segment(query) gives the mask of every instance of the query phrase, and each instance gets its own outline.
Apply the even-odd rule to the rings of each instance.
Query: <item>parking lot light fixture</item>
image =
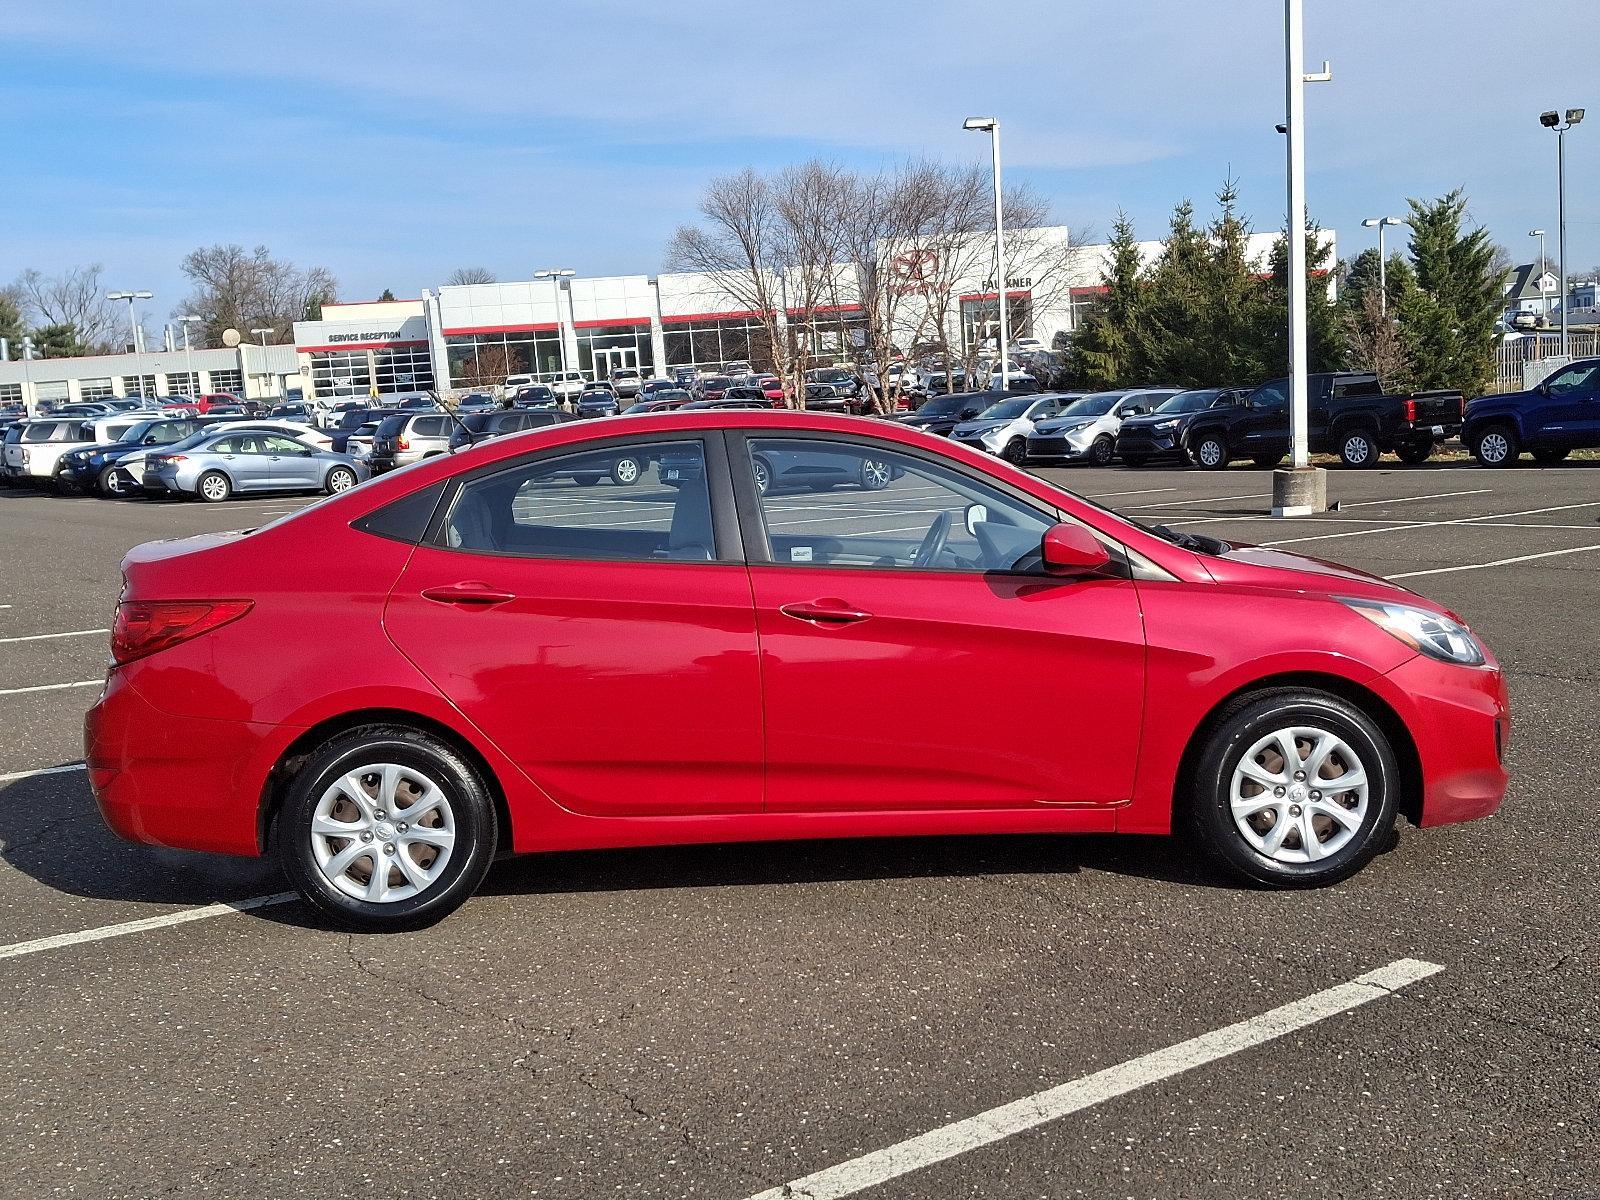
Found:
[[[1564,122],[1561,114],[1553,110],[1540,114],[1540,125],[1555,131],[1557,135],[1558,181],[1558,253],[1560,280],[1559,301],[1561,308],[1561,343],[1560,354],[1563,359],[1570,357],[1569,332],[1569,303],[1566,246],[1565,170],[1564,153],[1564,134],[1583,120],[1586,111],[1582,108],[1565,109]]]
[[[250,331],[259,338],[261,347],[263,352],[260,373],[263,377],[262,387],[264,396],[270,396],[271,392],[270,381],[270,372],[268,371],[265,351],[268,345],[268,338],[275,336],[276,331],[271,328],[255,328]]]
[[[534,271],[534,279],[549,279],[551,282],[557,320],[558,349],[561,372],[564,378],[568,371],[568,358],[566,350],[566,334],[561,303],[561,280],[575,278],[576,270],[569,268],[553,268]]]
[[[1009,391],[1008,347],[1009,335],[1007,292],[1007,268],[1004,241],[1002,174],[999,135],[999,121],[993,117],[968,117],[963,124],[963,129],[970,131],[985,131],[991,135],[992,168],[995,215],[995,238],[996,286],[999,314],[997,348],[1001,377],[1001,391]]]
[[[201,323],[203,318],[193,315],[185,315],[175,318],[182,329],[185,356],[186,360],[186,372],[191,390],[190,399],[196,398],[199,393],[198,381],[193,370],[191,342],[189,332],[189,324],[194,323]]]
[[[1378,250],[1381,315],[1386,316],[1387,306],[1386,271],[1386,258],[1384,232],[1386,227],[1401,225],[1405,223],[1402,219],[1394,217],[1364,218],[1362,225],[1368,228],[1378,228]]]
[[[1529,230],[1529,238],[1538,237],[1540,244],[1540,273],[1541,279],[1547,271],[1546,236],[1546,231],[1542,229]]]
[[[126,300],[129,306],[132,346],[135,353],[142,352],[144,348],[142,334],[135,311],[135,301],[153,298],[153,292],[146,290],[126,290],[120,291],[108,292],[106,298],[110,300]]]

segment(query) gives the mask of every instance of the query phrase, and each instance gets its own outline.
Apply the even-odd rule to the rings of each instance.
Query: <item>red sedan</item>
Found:
[[[106,689],[87,719],[87,767],[103,816],[120,835],[148,844],[247,855],[275,853],[304,897],[342,924],[379,930],[437,921],[475,891],[496,853],[745,840],[920,834],[1179,831],[1235,877],[1262,885],[1313,886],[1345,879],[1372,859],[1398,814],[1426,827],[1492,814],[1506,789],[1507,692],[1498,666],[1472,632],[1442,607],[1379,577],[1288,553],[1145,528],[978,452],[879,422],[797,412],[700,411],[637,422],[559,424],[416,464],[253,531],[146,544],[128,554]],[[991,716],[968,738],[948,722],[896,718],[946,702]],[[649,465],[632,486],[579,487],[624,457]],[[841,695],[868,698],[860,720],[836,719]]]

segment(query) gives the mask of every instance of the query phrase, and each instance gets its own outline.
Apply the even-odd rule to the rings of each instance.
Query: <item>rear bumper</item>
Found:
[[[128,681],[126,668],[112,673],[101,697],[85,717],[85,750],[88,778],[103,817],[114,833],[131,841],[164,847],[258,856],[257,815],[265,774],[256,779],[253,765],[275,727],[248,722],[177,717],[154,708]]]
[[[1421,824],[1426,827],[1466,821],[1490,815],[1499,808],[1510,780],[1504,762],[1510,734],[1509,700],[1504,677],[1498,669],[1456,667],[1419,655],[1389,673],[1387,679],[1405,695],[1409,709],[1406,722],[1417,749],[1423,778]]]

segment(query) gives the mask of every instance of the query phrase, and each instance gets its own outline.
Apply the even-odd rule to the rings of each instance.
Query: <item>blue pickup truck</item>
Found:
[[[1470,402],[1466,408],[1461,440],[1484,466],[1501,467],[1512,465],[1526,449],[1541,464],[1559,463],[1574,449],[1600,447],[1600,358],[1580,359],[1560,368],[1529,391],[1483,396]]]

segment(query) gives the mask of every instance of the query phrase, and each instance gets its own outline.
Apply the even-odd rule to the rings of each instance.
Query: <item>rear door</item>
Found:
[[[464,480],[427,544],[418,547],[390,596],[384,625],[396,645],[455,705],[561,807],[597,817],[759,812],[762,795],[761,699],[754,613],[718,434],[615,438],[606,447],[537,452],[481,470]],[[625,454],[651,464],[666,458],[679,465],[678,486],[667,486],[652,465],[629,487],[580,485],[579,478],[609,478],[613,463]]]

